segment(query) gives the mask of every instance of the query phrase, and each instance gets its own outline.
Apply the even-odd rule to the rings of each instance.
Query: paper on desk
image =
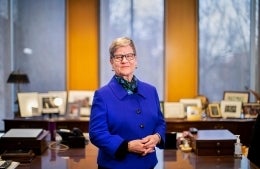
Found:
[[[12,161],[11,165],[6,169],[13,169],[17,168],[17,166],[21,163],[14,161]],[[3,159],[1,162],[0,160],[0,165],[4,163],[5,161]]]

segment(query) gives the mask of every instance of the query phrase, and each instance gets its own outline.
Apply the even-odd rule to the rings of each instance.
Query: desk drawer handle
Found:
[[[216,145],[218,147],[222,144],[219,142],[217,142]]]
[[[221,153],[221,151],[219,150],[217,150],[217,154],[220,155]]]
[[[214,129],[223,129],[225,127],[221,125],[216,125],[215,124]]]

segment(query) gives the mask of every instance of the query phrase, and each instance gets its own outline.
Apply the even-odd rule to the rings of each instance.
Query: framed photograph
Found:
[[[202,116],[201,115],[202,108],[197,106],[188,106],[187,109],[187,120],[192,121],[202,120],[201,119]]]
[[[243,115],[244,113],[244,118],[257,118],[257,117],[260,112],[260,104],[258,103],[246,103],[242,105]]]
[[[179,102],[164,102],[163,108],[164,110],[164,117],[167,118],[185,118],[184,109],[183,104]]]
[[[225,91],[224,94],[223,100],[230,101],[241,101],[243,103],[248,103],[249,101],[249,95],[250,93],[246,91]]]
[[[43,114],[58,114],[60,113],[59,106],[61,103],[60,98],[55,95],[51,93],[40,93],[38,94],[39,108],[39,112],[41,112]]]
[[[220,108],[218,103],[213,103],[208,105],[209,115],[211,117],[222,117],[221,114]]]
[[[80,116],[90,116],[90,112],[93,100],[94,95],[94,91],[82,90],[70,90],[68,93],[68,103],[75,103],[79,104],[80,108],[80,113],[79,111]]]
[[[20,116],[22,117],[26,117],[39,116],[42,114],[38,112],[38,93],[36,92],[28,92],[26,93],[19,93],[17,94],[18,98],[18,102],[20,111]]]
[[[185,116],[187,116],[187,107],[190,106],[202,108],[202,104],[201,99],[197,98],[193,98],[192,100],[192,98],[190,99],[186,98],[188,99],[180,99],[180,103],[184,104],[183,105],[183,108]]]
[[[69,117],[75,118],[80,117],[80,104],[78,103],[67,103],[67,109],[66,116]]]
[[[221,113],[223,118],[241,118],[242,104],[242,102],[240,101],[227,101],[223,100],[222,102],[221,100],[221,106],[220,104],[221,109]]]
[[[59,114],[61,115],[65,115],[66,111],[67,101],[67,91],[51,91],[47,92],[49,93],[54,97],[56,98],[56,103],[59,109]]]

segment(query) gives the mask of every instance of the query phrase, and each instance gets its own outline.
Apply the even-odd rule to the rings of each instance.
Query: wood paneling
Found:
[[[165,101],[179,101],[180,98],[193,97],[197,95],[198,77],[198,54],[197,9],[197,0],[166,0],[165,3],[165,79]],[[68,0],[67,3],[67,70],[67,82],[68,90],[77,89],[83,89],[92,90],[98,88],[99,81],[98,74],[99,67],[98,60],[98,29],[98,0]]]
[[[198,44],[197,21],[197,0],[166,0],[165,8],[166,10],[165,15],[165,81],[165,101],[179,101],[180,98],[193,97],[197,95],[198,77]]]
[[[67,0],[67,90],[92,90],[97,89],[99,80],[98,75],[98,41],[99,37],[98,26],[99,19],[98,18],[98,0]]]

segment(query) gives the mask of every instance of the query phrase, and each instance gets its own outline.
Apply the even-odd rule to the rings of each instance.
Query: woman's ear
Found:
[[[112,69],[112,71],[114,71],[113,62],[112,58],[111,60],[110,58],[110,62]]]

